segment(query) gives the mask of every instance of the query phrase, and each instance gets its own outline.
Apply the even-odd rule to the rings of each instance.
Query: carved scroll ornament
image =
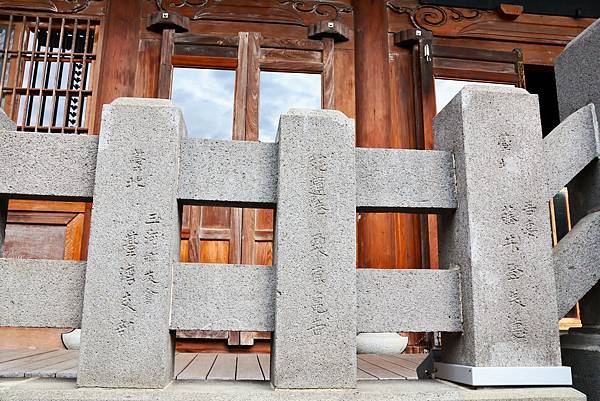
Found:
[[[304,26],[308,25],[303,19],[302,14],[315,16],[319,20],[338,21],[343,14],[352,13],[352,6],[341,1],[314,0],[310,1],[289,0],[255,1],[247,1],[242,4],[238,1],[232,0],[155,0],[159,10],[166,11],[170,8],[191,8],[194,13],[189,19],[196,20],[223,20],[274,23],[281,23]]]
[[[0,0],[0,9],[22,10],[29,11],[38,11],[73,14],[85,11],[94,2],[99,2],[104,0],[30,0],[26,2],[22,0]]]

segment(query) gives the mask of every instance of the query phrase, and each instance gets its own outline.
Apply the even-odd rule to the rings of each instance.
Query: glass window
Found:
[[[436,77],[435,82],[436,112],[439,112],[459,93],[461,89],[467,85],[489,85],[510,87],[514,87],[514,85],[508,84],[488,83],[482,82],[465,81],[445,79],[437,79]]]
[[[175,67],[173,72],[172,91],[172,101],[182,109],[189,137],[220,139],[232,139],[235,71],[227,70],[188,68]]]
[[[300,108],[321,109],[321,75],[317,74],[278,72],[260,72],[260,81],[259,140],[263,142],[273,142],[275,141],[281,114],[285,114],[290,108]]]

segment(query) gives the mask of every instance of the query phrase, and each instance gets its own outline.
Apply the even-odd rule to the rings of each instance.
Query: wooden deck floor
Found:
[[[178,353],[175,358],[175,379],[183,380],[270,380],[270,354]],[[76,378],[79,352],[64,350],[0,350],[0,377],[43,377]],[[416,370],[426,356],[419,354],[413,355],[399,354],[397,355],[359,355],[357,362],[357,376],[359,380],[412,380],[417,379]]]

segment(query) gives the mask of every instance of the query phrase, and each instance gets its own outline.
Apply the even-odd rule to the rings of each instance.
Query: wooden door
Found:
[[[261,96],[261,76],[264,83],[277,78],[274,74],[312,74],[319,79],[324,67],[323,57],[332,43],[309,40],[286,41],[275,38],[264,38],[259,33],[241,32],[235,36],[225,36],[186,34],[176,34],[166,39],[173,47],[163,54],[170,60],[160,62],[162,67],[170,70],[159,75],[173,78],[163,86],[170,88],[172,99],[183,108],[190,135],[196,137],[214,137],[221,139],[256,141],[274,141],[274,127],[267,133],[260,114],[261,106],[269,97],[269,90],[265,87]],[[272,248],[274,211],[269,209],[237,208],[213,206],[185,205],[183,211],[181,258],[184,262],[245,264],[270,266],[272,262]],[[218,132],[211,132],[197,115],[197,108],[193,105],[194,112],[187,110],[187,99],[181,96],[190,85],[180,85],[179,80],[188,84],[194,73],[199,79],[218,80],[220,89],[230,91],[231,110],[225,113],[231,125],[214,127]],[[195,332],[199,337],[218,338],[227,337],[229,345],[251,345],[254,338],[267,338],[269,333],[209,332]],[[317,92],[325,91],[319,80]],[[178,333],[189,338],[195,333]],[[198,84],[197,90],[211,89]],[[315,95],[321,103],[321,92]],[[168,89],[159,87],[159,94]]]

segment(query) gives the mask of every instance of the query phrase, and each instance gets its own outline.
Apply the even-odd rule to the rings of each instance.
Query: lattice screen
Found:
[[[0,48],[1,72],[0,91],[2,95],[2,106],[6,112],[17,124],[19,130],[41,132],[74,133],[87,133],[90,126],[91,104],[98,43],[99,21],[90,19],[32,16],[0,15]]]

